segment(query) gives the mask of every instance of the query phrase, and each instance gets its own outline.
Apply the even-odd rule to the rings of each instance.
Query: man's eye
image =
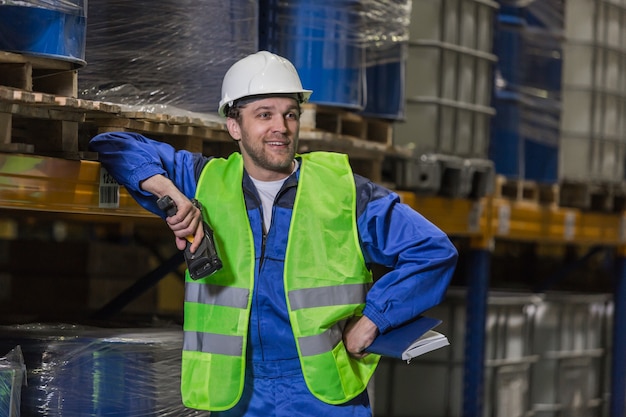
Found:
[[[287,119],[293,120],[297,120],[299,119],[299,115],[296,113],[288,113],[286,116]]]

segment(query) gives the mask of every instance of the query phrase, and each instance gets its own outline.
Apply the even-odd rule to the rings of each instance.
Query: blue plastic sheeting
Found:
[[[405,65],[408,52],[406,44],[401,43],[384,49],[370,48],[366,49],[366,57],[368,64],[366,68],[366,103],[362,113],[367,116],[389,119],[400,120],[404,119],[405,87]]]
[[[0,5],[0,50],[74,62],[81,66],[85,64],[86,19],[83,13],[65,13],[61,11],[41,8],[11,5]]]
[[[496,173],[515,179],[530,180],[547,183],[556,181],[558,177],[560,107],[560,101],[527,95],[509,91],[499,90],[495,92],[493,104],[496,110],[496,116],[492,119],[492,123],[489,156],[494,162]]]
[[[311,2],[303,0],[286,3],[278,0],[260,0],[259,43],[260,49],[264,49],[289,59],[297,69],[304,87],[313,91],[310,101],[314,103],[337,106],[359,110],[363,109],[365,102],[363,87],[365,82],[365,57],[364,50],[359,43],[358,34],[361,18],[357,10],[358,2],[353,0],[330,1],[326,0]]]
[[[24,416],[94,417],[114,416],[122,417],[175,415],[179,417],[209,415],[197,410],[184,409],[180,393],[180,380],[182,329],[111,329],[77,326],[68,324],[50,325],[31,324],[1,327],[0,332],[0,351],[5,351],[11,346],[21,346],[27,373],[27,384],[22,390],[21,411]]]

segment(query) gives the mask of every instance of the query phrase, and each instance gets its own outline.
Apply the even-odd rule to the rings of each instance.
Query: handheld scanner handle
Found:
[[[157,200],[157,204],[159,208],[165,212],[168,217],[174,216],[177,212],[177,207],[175,203],[171,197],[166,195]],[[194,238],[191,234],[185,238],[188,242],[193,243]]]
[[[158,199],[157,202],[158,207],[165,212],[168,217],[170,217],[176,214],[177,212],[177,207],[175,203],[171,197],[167,195]]]

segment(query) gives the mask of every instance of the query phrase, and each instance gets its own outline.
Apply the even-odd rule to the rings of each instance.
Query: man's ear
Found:
[[[227,118],[227,126],[229,133],[234,140],[237,141],[241,140],[241,130],[238,122],[233,118]]]

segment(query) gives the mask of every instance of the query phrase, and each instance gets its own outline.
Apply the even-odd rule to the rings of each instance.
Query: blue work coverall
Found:
[[[295,340],[289,322],[283,283],[283,270],[289,227],[298,180],[298,170],[285,181],[275,200],[270,230],[264,233],[261,201],[250,177],[245,172],[242,186],[250,225],[254,236],[256,259],[255,279],[248,340],[246,381],[242,400],[231,411],[215,412],[211,416],[268,416],[287,417],[310,416],[371,416],[367,391],[344,405],[329,405],[314,397],[307,389],[300,368]],[[362,251],[368,265],[380,264],[389,270],[377,279],[368,293],[363,313],[375,323],[381,333],[410,320],[442,301],[456,265],[457,251],[445,234],[413,209],[402,203],[396,193],[355,174],[357,194],[357,223]],[[164,213],[157,208],[155,196],[140,189],[140,182],[159,173],[169,178],[189,198],[194,198],[199,175],[210,157],[182,150],[178,151],[168,144],[155,141],[135,133],[116,132],[98,135],[90,141],[90,150],[98,152],[101,163],[120,184],[124,185],[141,206],[164,218]]]

